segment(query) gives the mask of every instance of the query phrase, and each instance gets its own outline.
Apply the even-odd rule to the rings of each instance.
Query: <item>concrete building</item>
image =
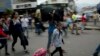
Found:
[[[72,10],[73,4],[74,3],[68,3],[74,0],[40,0],[42,1],[38,0],[0,0],[0,11],[4,11],[4,9],[9,8],[19,12],[24,13],[28,11],[28,12],[35,11],[35,9],[37,6],[38,5],[43,4],[48,5],[52,5],[58,7],[65,7],[70,6]],[[68,4],[69,4],[69,5],[68,6]]]
[[[12,9],[24,9],[29,8],[33,8],[37,6],[37,1],[35,0],[12,0]]]
[[[48,4],[52,4],[63,3],[68,3],[68,0],[48,0]]]
[[[12,9],[16,11],[23,13],[22,14],[27,12],[31,13],[29,12],[33,13],[31,12],[36,10],[35,9],[37,6],[37,0],[12,0]]]

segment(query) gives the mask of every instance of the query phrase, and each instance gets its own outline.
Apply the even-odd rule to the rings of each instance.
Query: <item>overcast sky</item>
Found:
[[[38,5],[46,1],[47,0],[37,0]]]
[[[79,3],[83,4],[81,3],[88,4],[94,4],[92,5],[99,3],[100,1],[100,0],[75,0],[76,3],[81,4]]]
[[[97,6],[98,3],[100,3],[100,0],[75,0],[75,1],[77,8],[76,7],[77,11],[81,11],[83,7],[92,6]]]

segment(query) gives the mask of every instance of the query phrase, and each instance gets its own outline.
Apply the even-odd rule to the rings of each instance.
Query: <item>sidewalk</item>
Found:
[[[95,27],[94,22],[87,22],[87,25],[85,29],[88,30],[100,30],[100,22],[97,22],[97,25]]]
[[[87,22],[87,26],[85,26],[85,30],[100,30],[100,21],[99,23],[98,21],[96,26],[94,26],[94,22]],[[49,25],[48,24],[48,23],[44,23],[44,25],[47,29]],[[79,25],[80,28],[81,23],[77,24]],[[32,27],[34,30],[34,25]]]

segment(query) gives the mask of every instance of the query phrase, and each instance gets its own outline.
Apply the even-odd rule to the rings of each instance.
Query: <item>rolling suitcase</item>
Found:
[[[46,56],[47,50],[43,48],[39,48],[41,49],[36,50],[32,56]]]

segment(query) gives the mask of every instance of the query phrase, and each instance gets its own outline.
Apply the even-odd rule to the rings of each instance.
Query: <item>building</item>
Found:
[[[12,0],[12,9],[15,11],[19,12],[21,14],[29,12],[30,13],[34,12],[36,7],[37,7],[37,0]]]
[[[37,0],[0,0],[0,14],[4,14],[2,13],[4,12],[8,9],[16,11],[20,13],[21,14],[28,12],[30,13],[31,11],[31,13],[35,11],[35,9],[37,6]]]
[[[68,10],[72,12],[74,12],[76,8],[75,7],[75,1],[73,0],[68,0]]]
[[[48,0],[48,4],[53,4],[64,3],[68,3],[68,0]]]
[[[49,5],[55,7],[66,7],[71,6],[69,7],[74,6],[70,3],[68,3],[74,0],[40,0],[42,1],[38,0],[0,0],[0,5],[1,3],[0,7],[0,11],[3,11],[7,8],[14,9],[12,10],[17,11],[23,14],[23,13],[35,11],[35,10],[38,4],[39,5],[44,4],[45,5]],[[68,5],[69,4],[71,5]]]

